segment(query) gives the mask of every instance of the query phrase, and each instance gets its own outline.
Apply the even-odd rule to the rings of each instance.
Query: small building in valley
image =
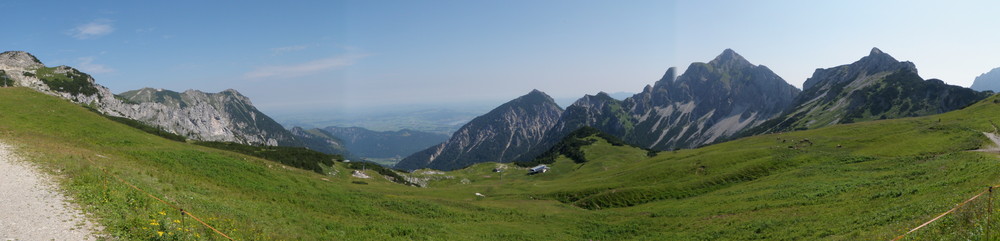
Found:
[[[544,165],[539,165],[535,167],[530,168],[529,170],[529,174],[533,174],[544,173],[548,171],[549,169],[550,168],[545,165],[543,164]]]

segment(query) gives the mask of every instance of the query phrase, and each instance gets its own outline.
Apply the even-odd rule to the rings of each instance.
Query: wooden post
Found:
[[[185,225],[185,217],[184,219],[185,213],[183,209],[180,209],[181,219],[181,224],[183,229],[185,227],[184,223]]]
[[[987,204],[986,222],[985,233],[985,239],[983,240],[990,240],[991,219],[992,209],[992,192],[993,188],[991,185],[988,189]]]

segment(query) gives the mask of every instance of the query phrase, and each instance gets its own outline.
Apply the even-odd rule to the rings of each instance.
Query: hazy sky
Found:
[[[535,1],[67,1],[5,0],[0,3],[3,50],[21,50],[31,52],[48,65],[69,65],[83,70],[117,93],[145,86],[176,90],[197,89],[214,92],[233,87],[249,97],[264,112],[292,109],[335,109],[428,104],[501,103],[537,88],[561,99],[599,92],[636,92],[660,78],[667,67],[676,66],[682,70],[692,62],[706,62],[730,47],[755,64],[765,64],[790,83],[799,87],[814,70],[854,62],[875,46],[901,60],[913,61],[924,78],[939,78],[951,84],[969,86],[976,76],[1000,65],[1000,21],[995,20],[1000,1]]]

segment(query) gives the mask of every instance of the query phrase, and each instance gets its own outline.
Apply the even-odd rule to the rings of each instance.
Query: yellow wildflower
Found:
[[[182,222],[179,220],[173,220],[174,223],[178,223],[178,224]]]
[[[159,231],[157,231],[157,234],[162,237],[164,233],[165,232]]]
[[[175,228],[178,230],[176,231],[182,231],[184,230],[180,227]]]
[[[155,222],[151,222],[150,225],[156,226],[161,225],[159,223]]]
[[[166,215],[166,212],[162,211],[160,211],[159,214],[164,215]]]

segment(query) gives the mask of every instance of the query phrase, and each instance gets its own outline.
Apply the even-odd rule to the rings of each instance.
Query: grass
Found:
[[[980,132],[994,130],[989,121],[1000,115],[1000,106],[993,97],[963,110],[934,116],[858,123],[804,131],[757,136],[696,149],[662,152],[651,158],[644,149],[613,145],[595,136],[588,137],[594,144],[580,147],[588,162],[578,163],[564,156],[557,157],[547,173],[528,176],[526,168],[489,162],[446,173],[428,173],[422,170],[402,175],[429,180],[426,189],[397,184],[369,170],[370,179],[353,178],[344,162],[324,167],[320,174],[236,153],[167,140],[103,118],[72,103],[23,88],[0,88],[0,139],[16,146],[22,155],[60,176],[60,185],[114,236],[123,239],[185,240],[220,239],[218,235],[180,216],[178,212],[120,183],[101,170],[105,170],[161,198],[184,208],[239,240],[739,240],[768,239],[886,240],[897,236],[1000,181],[996,154],[969,151],[989,143]],[[983,233],[959,224],[968,219],[956,214],[955,221],[942,221],[914,234],[915,239],[980,239]],[[505,172],[491,172],[500,166]]]

